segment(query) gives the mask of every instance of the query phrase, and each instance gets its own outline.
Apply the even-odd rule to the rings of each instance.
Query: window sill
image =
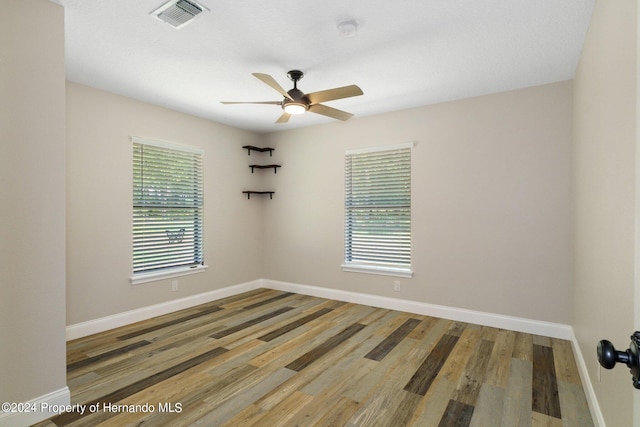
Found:
[[[208,266],[204,265],[200,265],[192,267],[183,267],[160,272],[145,273],[141,273],[133,276],[130,279],[132,285],[142,284],[143,283],[178,277],[188,275],[200,273],[204,272]]]
[[[388,267],[380,266],[369,265],[355,264],[344,264],[341,266],[343,271],[348,272],[352,272],[372,274],[391,276],[407,278],[413,277],[413,271],[409,268]]]

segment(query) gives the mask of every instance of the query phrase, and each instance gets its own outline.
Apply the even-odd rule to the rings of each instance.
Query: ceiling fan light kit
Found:
[[[298,115],[308,111],[335,119],[345,121],[352,117],[353,114],[321,104],[322,102],[362,95],[363,91],[357,86],[353,85],[336,88],[305,94],[297,88],[297,83],[305,74],[299,70],[291,70],[286,74],[294,83],[294,87],[286,92],[277,82],[274,78],[269,75],[261,73],[253,73],[253,76],[257,78],[274,89],[285,98],[281,101],[237,102],[228,102],[222,101],[223,104],[261,104],[280,105],[284,111],[282,115],[277,119],[275,123],[286,123],[292,115]]]
[[[302,114],[308,109],[307,105],[303,103],[299,103],[295,101],[283,101],[283,110],[289,114],[291,114],[295,115]]]

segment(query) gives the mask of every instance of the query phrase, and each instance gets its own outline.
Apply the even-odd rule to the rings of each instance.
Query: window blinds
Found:
[[[177,148],[170,144],[133,138],[133,273],[146,273],[180,267],[189,267],[203,264],[203,174],[202,153],[188,148]]]
[[[396,149],[348,152],[346,156],[345,181],[345,263],[403,268],[409,269],[411,265],[411,147]]]

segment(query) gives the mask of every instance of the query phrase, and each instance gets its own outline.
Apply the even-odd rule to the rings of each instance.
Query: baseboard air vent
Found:
[[[192,21],[195,17],[204,11],[208,11],[207,8],[191,0],[171,0],[152,12],[151,15],[177,29],[181,28]]]

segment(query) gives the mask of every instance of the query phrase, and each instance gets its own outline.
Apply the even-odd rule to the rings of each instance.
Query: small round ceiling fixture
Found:
[[[283,107],[284,111],[288,113],[293,115],[302,114],[308,109],[307,105],[301,102],[286,100],[284,101]]]
[[[339,33],[342,37],[349,38],[354,37],[356,34],[358,29],[358,25],[356,21],[352,20],[348,20],[338,24]]]

